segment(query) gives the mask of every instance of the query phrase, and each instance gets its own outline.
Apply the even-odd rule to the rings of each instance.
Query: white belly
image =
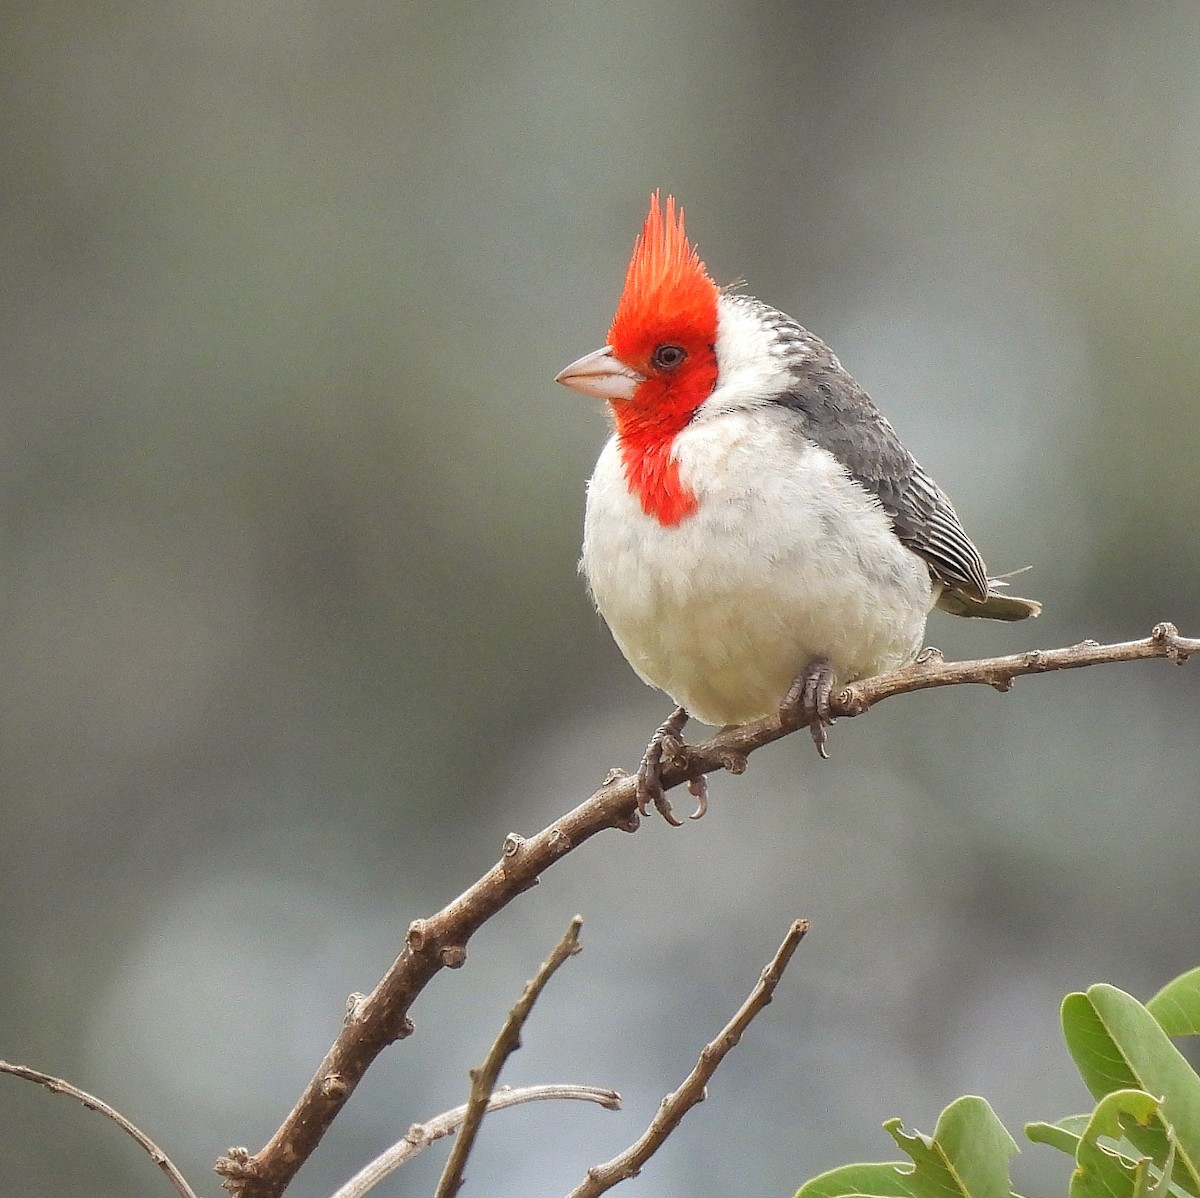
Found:
[[[698,512],[670,528],[645,514],[625,485],[615,437],[604,448],[588,489],[582,567],[597,606],[630,664],[646,682],[663,690],[695,717],[714,725],[741,723],[774,712],[795,676],[814,658],[827,657],[842,682],[870,675],[910,662],[921,647],[926,617],[937,596],[924,563],[898,541],[884,512],[829,454],[792,434],[785,411],[724,412],[687,428],[675,440],[681,478],[699,499]]]

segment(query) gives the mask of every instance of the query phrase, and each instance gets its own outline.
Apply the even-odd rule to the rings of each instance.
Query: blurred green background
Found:
[[[337,1031],[348,992],[370,989],[398,951],[408,920],[439,908],[495,860],[506,832],[532,833],[587,795],[611,765],[632,766],[670,703],[637,682],[591,610],[576,571],[585,479],[607,431],[603,409],[551,383],[560,366],[602,343],[650,190],[673,191],[717,280],[736,280],[825,336],[950,494],[995,571],[1033,565],[1018,589],[1046,603],[1040,622],[1006,627],[932,617],[928,639],[954,657],[1145,635],[1160,618],[1199,635],[1200,7],[1177,3],[507,3],[67,3],[0,9],[2,597],[0,639],[0,1055],[69,1077],[140,1121],[210,1195],[212,1159],[233,1143],[257,1149],[283,1118]],[[513,997],[577,910],[586,948],[545,994],[505,1081],[583,1081],[621,1089],[626,1112],[546,1105],[497,1116],[468,1168],[477,1194],[559,1194],[633,1138],[744,995],[795,915],[815,923],[778,996],[631,1195],[785,1193],[822,1167],[895,1155],[878,1123],[894,1113],[930,1132],[940,1106],[964,1091],[986,1094],[1011,1128],[1086,1105],[1056,1028],[1060,996],[1102,978],[1144,997],[1199,959],[1200,669],[1147,663],[1024,680],[1009,697],[967,688],[909,696],[835,728],[829,764],[800,736],[756,755],[745,778],[717,777],[703,823],[597,838],[473,940],[465,970],[438,976],[413,1011],[418,1034],[379,1061],[295,1186],[325,1194],[417,1120],[457,1103]],[[17,1196],[141,1198],[167,1189],[148,1159],[100,1118],[16,1080],[0,1078],[0,1192]],[[1030,1146],[1014,1167],[1024,1193],[1053,1193],[1068,1163]],[[379,1194],[428,1194],[446,1152],[440,1145]]]

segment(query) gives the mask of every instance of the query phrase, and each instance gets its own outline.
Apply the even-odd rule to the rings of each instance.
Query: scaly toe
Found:
[[[688,719],[687,712],[681,706],[657,730],[648,745],[637,773],[637,810],[643,816],[648,815],[648,808],[651,803],[664,819],[675,827],[683,823],[675,816],[662,784],[663,764],[680,765],[685,759],[685,747],[679,735]],[[697,796],[702,806],[707,805]]]
[[[828,728],[833,721],[830,711],[830,698],[835,678],[834,672],[828,660],[821,658],[809,663],[792,684],[780,708],[780,718],[795,727],[807,724],[818,752],[822,758],[828,759]]]
[[[818,719],[810,725],[810,732],[814,743],[819,755],[822,759],[828,760],[830,756],[827,747],[828,737],[827,724]]]

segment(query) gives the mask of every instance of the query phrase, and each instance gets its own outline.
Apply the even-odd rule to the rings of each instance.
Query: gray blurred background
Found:
[[[1018,587],[1046,603],[1040,622],[1007,627],[933,617],[928,638],[953,657],[1144,635],[1161,618],[1200,635],[1197,456],[1200,452],[1200,8],[1173,3],[509,3],[504,5],[68,3],[0,9],[2,598],[0,640],[0,1055],[72,1078],[146,1126],[206,1194],[219,1193],[210,1163],[232,1143],[258,1149],[290,1108],[338,1029],[347,992],[370,989],[398,951],[408,920],[438,909],[496,860],[505,832],[532,833],[586,796],[611,765],[631,767],[671,703],[637,682],[592,611],[576,573],[584,482],[607,431],[604,410],[551,383],[560,366],[602,343],[651,189],[677,194],[710,270],[792,313],[829,341],[953,498],[995,571],[1033,565]],[[296,1195],[326,1194],[416,1120],[456,1104],[519,988],[578,910],[586,948],[545,994],[505,1081],[587,1081],[623,1091],[623,1114],[574,1105],[517,1109],[487,1125],[469,1170],[475,1195],[553,1196],[633,1139],[746,992],[794,916],[815,923],[777,997],[631,1195],[786,1194],[820,1168],[896,1155],[879,1122],[895,1114],[929,1132],[941,1106],[965,1091],[985,1094],[1012,1130],[1086,1105],[1056,1025],[1063,993],[1106,979],[1143,998],[1200,959],[1199,669],[1148,663],[1023,680],[1009,697],[967,688],[905,697],[835,729],[827,764],[801,735],[756,755],[745,778],[718,777],[702,824],[602,836],[562,863],[473,940],[465,969],[435,979],[413,1011],[418,1033],[379,1061],[298,1181]],[[0,1078],[0,1194],[50,1198],[161,1196],[167,1185],[137,1148],[96,1116],[12,1078]],[[1068,1160],[1026,1144],[1017,1188],[1048,1195],[1066,1183]],[[446,1154],[443,1143],[378,1193],[428,1195]]]

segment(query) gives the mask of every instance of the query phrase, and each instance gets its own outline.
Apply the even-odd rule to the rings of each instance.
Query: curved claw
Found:
[[[648,805],[652,804],[666,822],[675,827],[680,827],[684,823],[673,813],[673,807],[659,784],[657,793],[653,793],[648,786],[645,791],[639,783],[638,792],[638,811],[643,816],[648,815]]]
[[[694,812],[688,817],[692,820],[698,820],[704,817],[708,809],[708,793],[706,777],[702,774],[688,781],[688,790],[697,800],[697,806]]]

